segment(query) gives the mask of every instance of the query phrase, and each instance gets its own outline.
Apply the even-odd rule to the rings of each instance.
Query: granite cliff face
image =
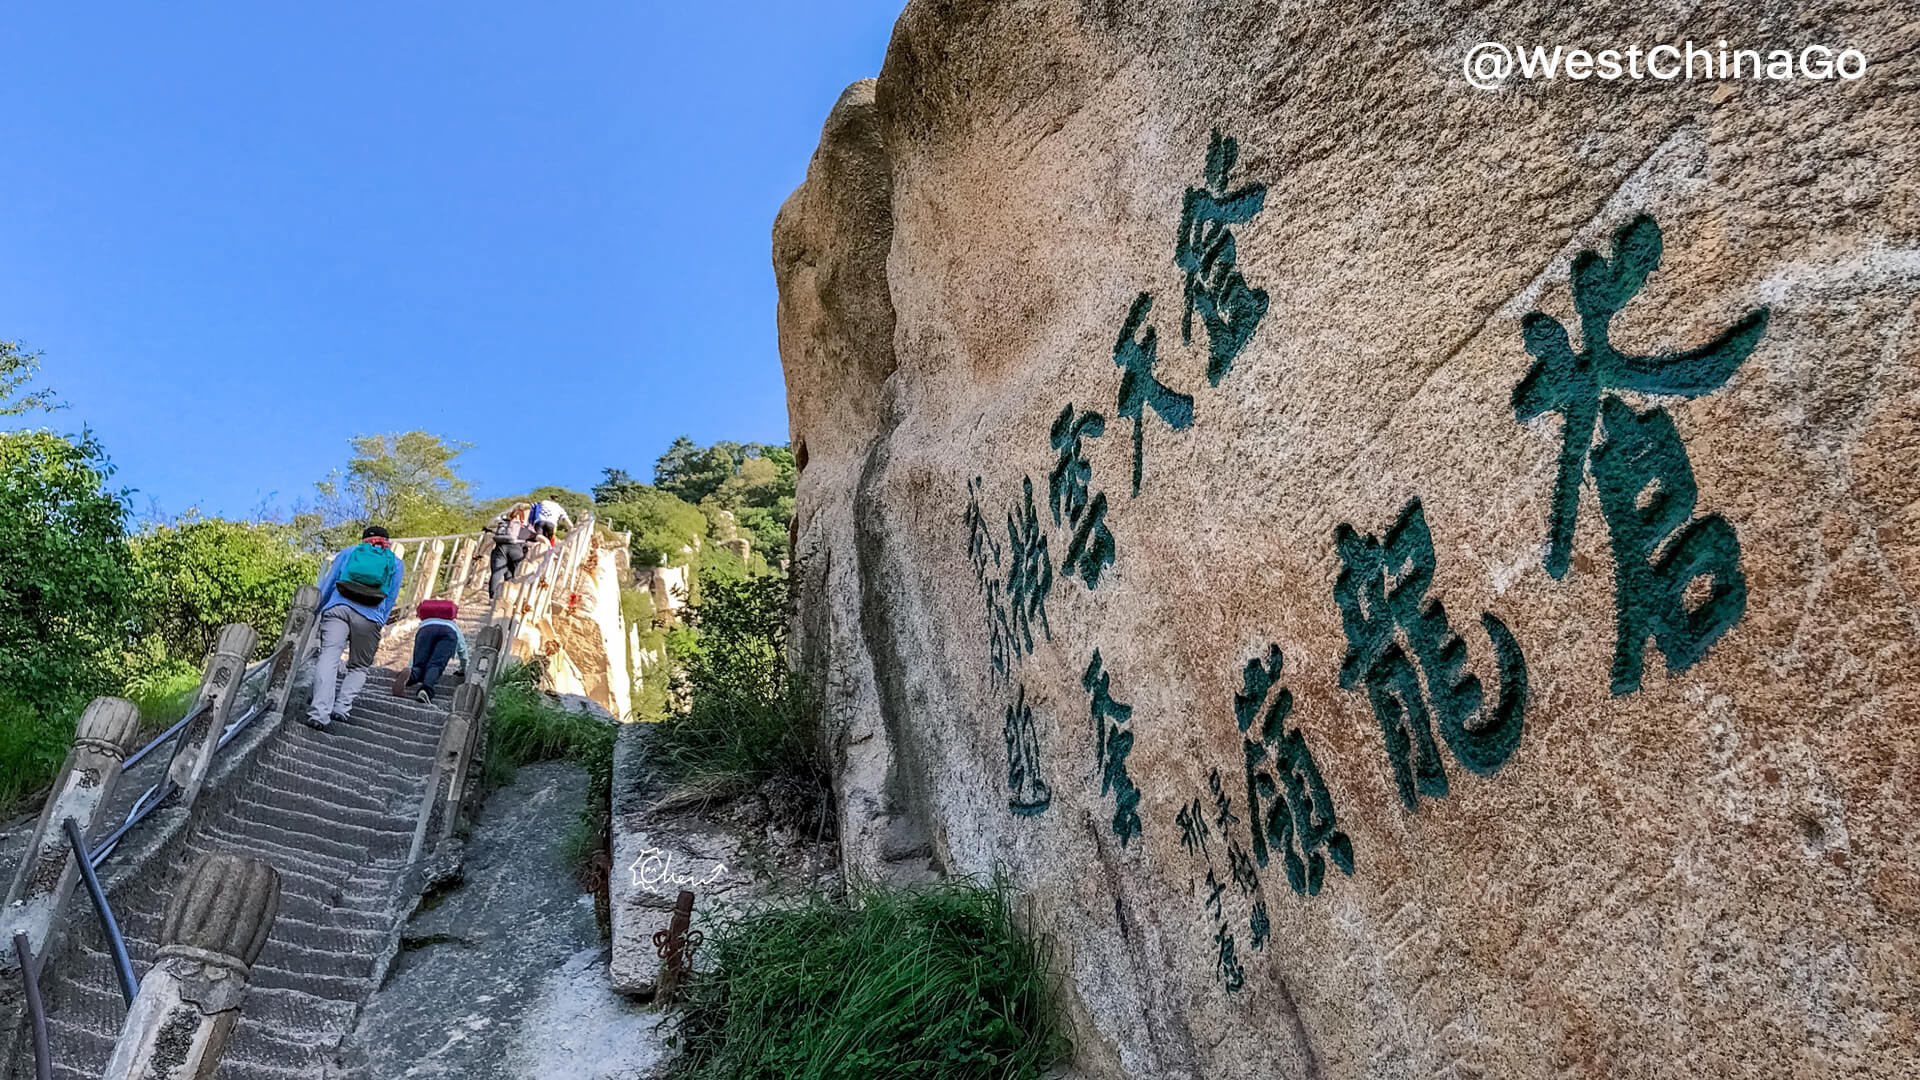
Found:
[[[912,2],[901,18],[879,79],[847,90],[773,235],[798,487],[799,658],[827,689],[849,872],[895,877],[1005,870],[1056,947],[1081,1069],[1110,1077],[1913,1076],[1920,1037],[1920,201],[1920,14],[1907,5],[1625,5],[1578,15],[1538,2],[1446,12],[1415,6]],[[1872,61],[1858,81],[1541,81],[1472,90],[1460,62],[1477,41],[1642,47],[1690,38],[1759,49],[1854,46]]]

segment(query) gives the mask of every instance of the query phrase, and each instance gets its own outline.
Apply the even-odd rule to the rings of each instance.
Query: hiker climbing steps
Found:
[[[108,902],[136,982],[164,958],[170,904],[191,872],[258,861],[278,877],[264,945],[249,967],[240,1016],[213,1075],[230,1080],[319,1080],[398,948],[399,932],[422,890],[425,859],[447,840],[470,794],[486,692],[506,644],[536,641],[553,598],[569,593],[594,541],[591,518],[558,543],[535,539],[539,552],[489,596],[488,536],[389,541],[374,528],[296,598],[281,643],[263,662],[244,663],[258,635],[242,626],[221,637],[197,706],[159,741],[126,759],[131,767],[94,810],[88,864],[103,863]],[[49,941],[38,957],[40,1000],[52,1077],[99,1078],[134,1027],[107,923],[70,893],[42,907],[65,907],[64,934],[43,929],[28,938]],[[466,664],[448,664],[430,701],[418,700],[407,676],[421,614],[452,624],[428,627],[464,638]],[[339,677],[313,654],[324,645],[347,670],[328,721],[314,726],[305,695],[288,692],[310,670],[318,681]],[[32,1071],[36,1053],[22,1037],[15,1059]],[[168,777],[191,772],[195,801]],[[119,850],[126,867],[108,863]],[[337,627],[323,635],[330,612]]]

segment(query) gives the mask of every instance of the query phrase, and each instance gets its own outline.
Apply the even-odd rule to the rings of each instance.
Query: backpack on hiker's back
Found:
[[[376,605],[383,603],[391,592],[396,560],[386,548],[370,543],[362,542],[349,550],[335,584],[335,590],[344,598],[361,604]]]

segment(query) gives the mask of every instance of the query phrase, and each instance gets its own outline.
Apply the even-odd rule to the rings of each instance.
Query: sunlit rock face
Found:
[[[1483,7],[1142,3],[910,3],[876,84],[856,84],[832,111],[811,169],[775,225],[774,256],[799,484],[797,656],[825,692],[848,866],[878,876],[1005,873],[1055,954],[1079,1067],[1098,1077],[1911,1077],[1920,1034],[1920,422],[1920,22],[1894,6],[1616,6],[1598,14],[1539,3]],[[1859,80],[1559,79],[1472,89],[1462,63],[1478,41],[1644,50],[1689,38],[1716,51],[1856,47],[1870,62]]]

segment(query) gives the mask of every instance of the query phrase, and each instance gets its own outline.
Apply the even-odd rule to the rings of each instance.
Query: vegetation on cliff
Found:
[[[676,1067],[682,1080],[1031,1080],[1061,1057],[1065,1048],[1049,1005],[1046,951],[1016,926],[1004,887],[956,882],[911,889],[865,891],[845,903],[819,896],[797,907],[774,908],[710,926],[706,945],[714,970],[691,983],[677,1039],[685,1054]]]

